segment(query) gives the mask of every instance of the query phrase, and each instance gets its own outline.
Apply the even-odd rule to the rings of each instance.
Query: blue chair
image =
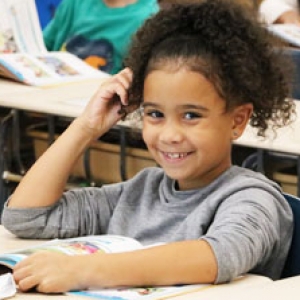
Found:
[[[289,194],[284,193],[284,195],[286,199],[290,205],[292,209],[294,217],[294,229],[292,241],[288,256],[282,273],[281,278],[291,277],[293,276],[300,275],[300,198],[297,197]]]
[[[292,47],[287,47],[283,49],[283,55],[290,59],[294,67],[292,86],[292,98],[299,100],[300,98],[300,50],[296,48]]]
[[[42,28],[43,30],[50,21],[54,15],[56,9],[62,0],[35,0],[37,10],[40,22]]]

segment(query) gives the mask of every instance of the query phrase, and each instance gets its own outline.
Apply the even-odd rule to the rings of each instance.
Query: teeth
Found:
[[[166,153],[166,154],[169,158],[174,159],[182,158],[188,155],[186,154],[188,153]]]

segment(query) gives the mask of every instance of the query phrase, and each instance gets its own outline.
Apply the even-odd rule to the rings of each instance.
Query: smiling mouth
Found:
[[[188,156],[189,153],[185,152],[186,153],[177,153],[163,152],[163,153],[167,158],[172,159],[180,159],[185,157]]]

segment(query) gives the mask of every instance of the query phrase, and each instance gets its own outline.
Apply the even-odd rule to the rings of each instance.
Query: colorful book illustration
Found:
[[[66,239],[58,239],[47,242],[44,242],[38,245],[8,253],[0,254],[0,274],[9,273],[12,268],[19,262],[30,255],[38,251],[54,251],[70,255],[90,255],[98,252],[113,253],[137,250],[146,248],[135,239],[117,235],[99,235],[97,236],[89,236]],[[95,289],[69,292],[69,294],[86,297],[93,299],[118,300],[136,300],[164,299],[209,288],[213,285],[199,284],[194,285],[163,286],[155,287],[122,287],[114,289]]]
[[[74,82],[86,79],[95,78],[104,78],[109,76],[108,74],[92,67],[82,60],[74,55],[67,52],[53,52],[47,51],[43,39],[42,33],[34,0],[1,0],[0,25],[0,77],[8,78],[26,84],[36,86],[45,86],[54,85],[66,82]]]

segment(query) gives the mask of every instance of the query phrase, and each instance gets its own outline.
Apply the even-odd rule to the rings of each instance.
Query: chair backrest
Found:
[[[300,275],[300,198],[297,197],[289,194],[284,193],[284,195],[286,199],[290,205],[292,209],[294,218],[294,228],[292,241],[288,256],[282,273],[281,278],[284,278],[293,276]]]

